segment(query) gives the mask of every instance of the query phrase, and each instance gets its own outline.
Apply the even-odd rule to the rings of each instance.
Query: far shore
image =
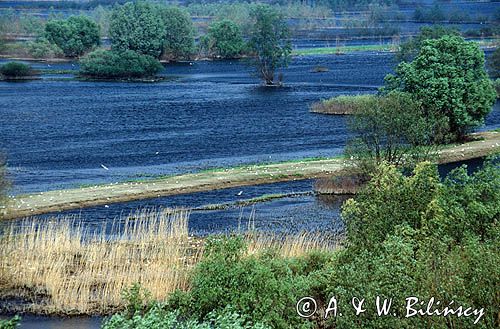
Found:
[[[269,164],[252,165],[233,168],[217,169],[196,173],[131,182],[107,184],[71,189],[50,191],[18,196],[12,199],[3,214],[3,219],[12,219],[48,213],[96,206],[182,194],[253,185],[327,177],[344,172],[351,165],[345,158],[329,158],[327,159],[309,159]],[[463,161],[483,157],[500,152],[500,131],[495,131],[476,133],[471,135],[472,141],[461,144],[445,146],[439,153],[439,163],[449,163]]]

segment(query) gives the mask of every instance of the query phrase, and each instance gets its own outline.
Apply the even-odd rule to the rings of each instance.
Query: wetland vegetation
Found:
[[[41,80],[18,83],[0,82],[0,142],[8,157],[8,167],[0,160],[0,214],[9,219],[0,221],[0,303],[0,328],[24,328],[20,313],[60,316],[99,315],[101,328],[219,328],[498,328],[499,323],[500,163],[500,143],[498,102],[498,51],[488,50],[498,45],[499,6],[492,2],[415,4],[402,1],[349,0],[238,2],[198,1],[179,2],[94,0],[87,2],[67,2],[14,4],[12,11],[0,4],[0,54],[9,58],[60,60],[68,62],[9,62],[0,67],[3,76],[22,77],[41,71]],[[437,164],[481,158],[479,168],[460,166],[443,175]],[[315,313],[300,317],[300,300],[307,295],[314,299]],[[390,299],[390,316],[377,315],[377,297]],[[347,194],[328,204],[315,195],[314,191]],[[359,314],[350,306],[352,297],[364,299],[364,312]],[[251,210],[247,224],[242,224],[244,210]]]

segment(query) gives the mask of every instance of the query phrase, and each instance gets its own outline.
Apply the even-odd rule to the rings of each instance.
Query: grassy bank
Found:
[[[328,114],[341,115],[348,115],[352,114],[357,110],[364,104],[369,101],[375,97],[372,95],[342,95],[317,102],[312,104],[310,110],[314,113]]]
[[[189,271],[198,261],[203,253],[203,240],[189,237],[187,226],[188,214],[184,212],[172,213],[165,211],[142,211],[131,216],[113,221],[111,229],[105,235],[106,227],[95,233],[88,231],[81,219],[57,218],[44,224],[29,220],[19,225],[14,224],[7,229],[1,240],[0,261],[0,304],[2,311],[54,314],[107,314],[124,308],[122,292],[137,282],[151,293],[151,298],[157,301],[165,300],[169,294],[178,289],[185,291],[189,288]],[[249,245],[248,254],[256,253],[267,248],[272,248],[285,257],[296,257],[312,250],[325,249],[327,245],[316,236],[305,234],[281,237],[269,235],[246,234],[245,239]]]
[[[4,219],[16,218],[34,215],[93,206],[180,194],[214,190],[233,187],[254,185],[327,177],[340,172],[350,166],[347,160],[340,158],[288,162],[229,168],[190,174],[186,174],[168,177],[163,179],[153,179],[136,182],[99,185],[81,188],[51,191],[19,196],[11,199],[5,209],[0,209]],[[500,132],[483,132],[471,135],[472,141],[462,144],[457,144],[445,146],[440,150],[439,163],[449,163],[487,156],[500,150]]]

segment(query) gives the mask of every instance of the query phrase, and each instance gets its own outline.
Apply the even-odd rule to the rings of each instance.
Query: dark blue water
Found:
[[[208,168],[266,161],[275,161],[312,156],[331,156],[341,153],[347,136],[343,118],[313,114],[307,109],[312,102],[340,94],[374,92],[394,65],[391,54],[360,53],[341,56],[309,57],[295,58],[292,64],[285,72],[286,88],[274,89],[259,87],[260,81],[251,75],[252,69],[240,62],[197,62],[167,66],[164,72],[174,80],[157,83],[91,82],[46,79],[22,83],[0,82],[0,146],[7,154],[14,181],[16,194],[69,187],[84,183],[114,182],[152,174],[167,174],[195,171]],[[45,64],[35,64],[36,68],[66,69],[77,68],[71,64]],[[330,73],[310,73],[316,65],[329,67]],[[105,171],[100,164],[110,168]]]

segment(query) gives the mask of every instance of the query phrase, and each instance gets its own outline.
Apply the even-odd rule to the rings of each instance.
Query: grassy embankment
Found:
[[[180,175],[157,179],[153,179],[131,182],[99,185],[80,188],[42,192],[30,195],[24,195],[11,199],[3,214],[6,219],[87,207],[180,194],[243,186],[326,177],[335,174],[339,174],[349,167],[349,162],[342,158],[334,158],[305,161],[297,161],[280,163],[246,166],[236,168],[216,169],[198,173]],[[500,132],[483,132],[471,135],[472,141],[461,144],[445,146],[439,151],[439,163],[445,163],[454,162],[487,156],[500,150]]]
[[[73,218],[58,218],[42,223],[28,220],[18,227],[14,222],[1,238],[0,265],[0,309],[12,312],[28,312],[54,314],[108,314],[124,307],[122,292],[138,282],[151,293],[154,300],[165,300],[170,293],[177,289],[185,290],[189,289],[189,271],[203,254],[203,240],[189,237],[187,228],[188,212],[173,212],[141,211],[132,216],[114,221],[109,235],[104,235],[105,225],[97,234],[84,229],[82,220]],[[252,254],[271,247],[284,257],[296,257],[312,250],[324,250],[335,246],[311,234],[301,234],[290,236],[259,235],[253,232],[244,236],[249,245],[248,253]]]
[[[314,113],[328,114],[339,115],[348,115],[352,114],[357,110],[364,104],[372,99],[373,99],[374,95],[366,94],[362,94],[360,95],[342,95],[327,99],[316,102],[311,105],[310,111]]]

